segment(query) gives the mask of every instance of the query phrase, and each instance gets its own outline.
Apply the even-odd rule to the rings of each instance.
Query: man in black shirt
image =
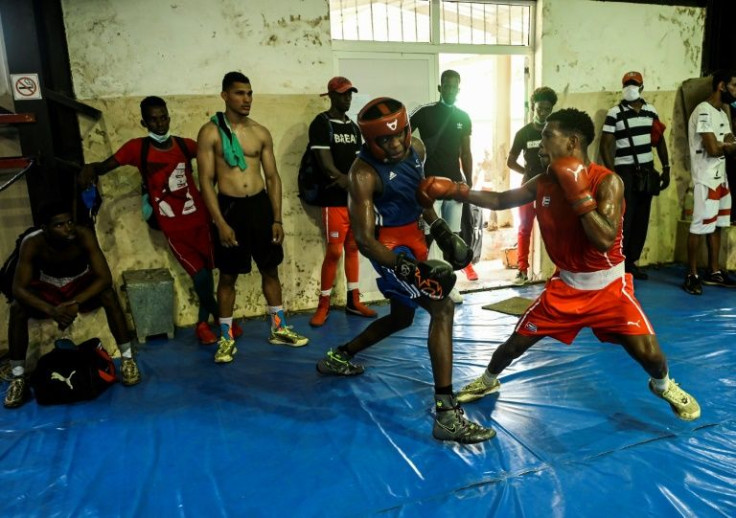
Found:
[[[470,138],[472,127],[469,115],[454,105],[459,91],[460,75],[455,70],[445,70],[441,76],[441,84],[437,87],[441,97],[438,102],[420,106],[410,115],[410,124],[413,132],[418,131],[426,149],[425,177],[436,176],[447,177],[454,181],[462,181],[472,186],[472,155],[470,147]],[[462,211],[462,203],[452,200],[436,200],[434,208],[438,216],[446,221],[452,232],[459,233],[461,229]],[[469,264],[464,270],[469,279],[477,279],[477,275]],[[462,302],[462,296],[454,289],[450,297],[457,303]]]
[[[347,78],[337,76],[328,81],[327,93],[322,96],[330,96],[330,109],[316,116],[309,127],[309,147],[316,159],[320,171],[323,175],[323,187],[315,204],[321,207],[326,240],[326,254],[321,267],[321,285],[318,307],[309,324],[314,327],[322,326],[328,317],[331,293],[335,279],[338,263],[344,248],[345,252],[344,266],[347,283],[347,300],[345,311],[349,314],[372,318],[378,313],[361,303],[359,289],[359,253],[349,219],[347,204],[348,174],[362,143],[359,127],[346,115],[351,106],[352,94],[358,91]]]
[[[507,161],[507,165],[510,169],[523,174],[522,185],[545,171],[538,156],[541,139],[541,132],[549,115],[557,101],[557,94],[550,87],[540,87],[535,90],[531,97],[532,110],[534,114],[533,121],[521,128],[516,134]],[[519,222],[517,247],[518,263],[518,273],[515,280],[516,284],[522,285],[528,282],[529,252],[530,239],[534,220],[536,216],[534,202],[519,207]],[[523,152],[524,165],[519,164],[518,159]]]

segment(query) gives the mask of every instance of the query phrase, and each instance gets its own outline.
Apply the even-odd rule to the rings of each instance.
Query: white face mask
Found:
[[[640,97],[639,86],[630,85],[623,88],[623,98],[627,101],[632,102],[638,100]]]
[[[150,138],[157,142],[158,143],[162,143],[167,141],[170,137],[170,133],[168,131],[167,133],[163,135],[159,135],[152,132],[149,132],[148,134]]]

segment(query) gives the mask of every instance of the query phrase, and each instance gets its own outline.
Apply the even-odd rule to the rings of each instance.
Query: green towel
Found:
[[[238,139],[234,136],[232,131],[226,118],[222,112],[218,112],[209,119],[218,127],[221,138],[223,150],[223,156],[226,163],[232,167],[238,166],[243,172],[248,168],[245,158],[244,153]]]

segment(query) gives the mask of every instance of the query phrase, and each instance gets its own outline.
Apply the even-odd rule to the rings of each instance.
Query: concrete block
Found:
[[[131,270],[123,272],[124,291],[126,291],[138,341],[143,344],[148,336],[165,334],[172,339],[174,335],[174,301],[173,278],[167,269],[159,268],[155,269]]]

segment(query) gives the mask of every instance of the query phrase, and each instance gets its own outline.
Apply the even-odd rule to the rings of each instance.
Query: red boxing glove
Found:
[[[566,199],[576,214],[581,216],[596,209],[598,204],[591,193],[589,183],[587,171],[583,162],[576,158],[572,157],[564,157],[555,160],[549,167],[553,174],[557,179],[562,189]]]
[[[432,207],[435,200],[440,199],[451,199],[459,201],[467,201],[469,195],[470,189],[468,185],[462,182],[456,182],[443,177],[432,176],[421,180],[416,192],[416,198],[420,205],[427,208]]]

